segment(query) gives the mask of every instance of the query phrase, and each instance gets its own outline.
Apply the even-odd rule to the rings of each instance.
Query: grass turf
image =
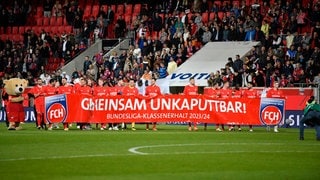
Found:
[[[200,129],[196,132],[190,132],[186,130],[186,126],[168,125],[158,125],[158,131],[144,131],[145,125],[136,125],[137,131],[126,130],[122,131],[103,131],[97,130],[81,131],[73,127],[68,132],[58,129],[52,131],[38,130],[31,124],[23,124],[24,129],[20,131],[7,131],[4,123],[0,123],[0,173],[3,179],[115,179],[241,179],[320,179],[319,166],[320,142],[315,140],[315,134],[314,129],[306,129],[304,141],[298,141],[298,128],[280,129],[280,133],[269,132],[263,127],[256,127],[253,132],[247,132],[247,127],[241,132],[215,132],[213,126],[209,126],[207,131]]]

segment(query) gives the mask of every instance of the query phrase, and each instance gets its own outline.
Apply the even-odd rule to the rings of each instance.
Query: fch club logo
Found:
[[[64,94],[58,94],[60,95],[56,95],[45,97],[46,120],[50,123],[61,123],[65,122],[68,114],[67,105],[66,95]]]
[[[268,125],[278,125],[282,120],[283,122],[285,111],[285,101],[284,99],[272,98],[261,98],[260,110],[259,115],[260,113],[260,120],[263,124]]]

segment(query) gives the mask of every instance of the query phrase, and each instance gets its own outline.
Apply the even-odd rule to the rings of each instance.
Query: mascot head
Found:
[[[14,78],[12,78],[8,80],[4,80],[4,88],[7,94],[12,95],[21,95],[24,91],[28,84],[28,81],[24,79]]]

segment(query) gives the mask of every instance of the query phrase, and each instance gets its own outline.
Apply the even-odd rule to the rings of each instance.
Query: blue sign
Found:
[[[68,114],[67,101],[66,95],[64,94],[59,94],[57,95],[49,96],[45,97],[45,114],[46,120],[50,123],[56,123],[65,122],[66,119]]]
[[[202,79],[208,79],[210,77],[210,73],[193,73],[195,74],[191,73],[174,73],[171,75],[171,79],[175,79],[186,80],[191,78],[192,77],[197,80]]]
[[[262,124],[269,125],[277,125],[281,123],[284,119],[285,113],[285,101],[284,99],[274,98],[261,98],[260,109],[259,113],[260,115],[260,122],[261,120]]]
[[[302,110],[298,111],[300,110],[287,110],[286,112],[285,119],[283,125],[285,127],[299,127],[300,121],[303,117],[304,115]]]
[[[36,121],[36,117],[35,112],[33,107],[26,107],[24,108],[25,112],[25,122],[34,122]],[[3,109],[1,110],[0,111],[0,122],[5,122],[6,120],[6,113]]]

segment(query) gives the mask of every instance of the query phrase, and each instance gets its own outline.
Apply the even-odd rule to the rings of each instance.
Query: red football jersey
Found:
[[[153,86],[147,86],[145,90],[145,95],[149,96],[148,95],[152,96],[161,95],[161,91],[160,87],[156,85],[151,85]]]
[[[282,98],[284,96],[282,92],[283,91],[278,90],[280,89],[275,89],[273,88],[267,91],[267,97],[270,98]]]
[[[59,86],[58,89],[58,94],[70,94],[74,93],[74,87],[70,85],[67,85],[63,86]]]
[[[214,88],[210,87],[211,88],[207,88],[205,92],[205,95],[211,96],[211,97],[215,98],[219,97],[219,89]]]
[[[259,96],[258,91],[254,89],[246,89],[248,90],[244,90],[244,97],[249,98],[258,98]]]
[[[120,95],[119,92],[118,87],[114,86],[116,87],[108,87],[109,91],[108,92],[109,95],[112,96]]]
[[[24,107],[28,107],[29,105],[29,101],[28,94],[24,93],[22,95],[24,99],[23,104]]]
[[[108,87],[100,86],[97,86],[93,87],[93,95],[96,96],[101,96],[108,95],[109,94],[108,89]]]
[[[232,93],[232,90],[230,89],[223,89],[223,88],[219,90],[220,98],[227,98],[231,97]]]
[[[123,93],[121,94],[129,96],[132,95],[138,95],[139,93],[138,89],[135,87],[125,86],[123,89]]]
[[[37,85],[35,86],[28,92],[34,95],[43,96],[45,92],[44,93],[45,88],[46,87],[42,86]]]
[[[184,89],[183,93],[186,95],[197,95],[198,93],[198,86],[194,85],[191,85],[189,84],[185,86]]]
[[[92,88],[89,86],[88,86],[84,85],[86,86],[81,86],[77,88],[76,93],[82,94],[85,95],[92,95]]]
[[[41,86],[37,85],[35,86],[28,92],[34,95],[35,97],[34,103],[36,108],[36,111],[40,113],[44,113],[45,109],[44,111],[44,100],[45,90],[44,86]]]
[[[242,90],[235,90],[231,92],[231,97],[234,98],[240,98],[244,95],[243,94]]]
[[[122,94],[122,93],[124,86],[120,86],[116,85],[114,87],[117,92],[117,94]]]
[[[48,85],[44,87],[44,93],[46,96],[51,95],[55,95],[57,92],[57,88],[50,85]]]

